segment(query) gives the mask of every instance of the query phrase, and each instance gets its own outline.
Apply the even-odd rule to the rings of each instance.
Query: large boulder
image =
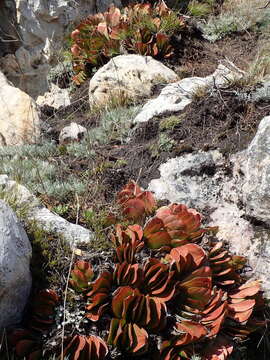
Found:
[[[241,162],[241,169],[243,173],[243,184],[242,191],[243,195],[242,200],[245,206],[245,210],[247,215],[257,220],[262,221],[270,225],[270,150],[270,116],[266,116],[261,122],[258,128],[256,135],[247,150],[238,155]]]
[[[90,106],[99,105],[105,105],[112,101],[138,100],[150,96],[154,86],[158,84],[164,84],[174,82],[178,80],[176,73],[161,63],[149,56],[133,55],[121,55],[112,59],[105,65],[97,71],[90,81],[89,90],[89,96]]]
[[[266,297],[270,299],[270,232],[269,228],[270,218],[270,116],[263,118],[258,128],[256,135],[247,149],[231,156],[227,159],[217,151],[201,152],[189,154],[169,160],[160,166],[160,178],[152,180],[149,185],[149,190],[153,191],[158,199],[166,200],[183,203],[194,208],[207,216],[207,224],[211,226],[219,226],[218,239],[228,243],[232,252],[247,257],[250,265],[250,271],[246,274],[251,277],[261,279]]]
[[[9,206],[4,201],[0,200],[0,285],[0,329],[18,323],[22,317],[22,313],[28,299],[32,284],[30,269],[30,263],[32,252],[31,246],[28,237],[18,219]]]
[[[40,125],[38,113],[34,100],[27,94],[9,83],[4,75],[0,71],[0,106],[1,110],[0,117],[0,139],[1,137],[0,145],[19,145],[27,143],[34,143],[38,141],[40,134]]]

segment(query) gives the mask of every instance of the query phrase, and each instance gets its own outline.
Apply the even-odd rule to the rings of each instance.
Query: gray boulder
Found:
[[[247,274],[251,277],[260,279],[267,298],[270,298],[270,214],[270,115],[262,119],[256,135],[247,149],[234,155],[227,159],[217,151],[192,153],[168,161],[160,166],[160,178],[152,180],[149,185],[149,190],[153,191],[158,199],[166,199],[172,202],[180,202],[194,208],[204,214],[208,215],[207,222],[209,226],[219,226],[218,238],[229,243],[232,252],[247,257],[252,270]]]
[[[31,283],[30,262],[32,251],[28,237],[18,219],[12,210],[4,201],[0,200],[0,285],[0,329],[17,323],[21,320],[23,310],[26,304],[31,288]]]
[[[270,225],[270,116],[266,116],[261,122],[256,135],[247,150],[240,154],[238,157],[243,175],[242,199],[245,206],[245,211],[247,215],[264,222]]]

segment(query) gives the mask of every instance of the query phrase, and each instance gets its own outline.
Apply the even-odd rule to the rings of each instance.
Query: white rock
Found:
[[[0,329],[18,323],[21,319],[23,310],[26,304],[31,288],[31,282],[30,263],[32,252],[31,245],[25,232],[17,217],[5,202],[0,199],[0,285]]]
[[[89,88],[89,96],[90,106],[106,104],[112,99],[132,99],[134,100],[150,96],[153,86],[159,84],[165,84],[177,81],[178,77],[175,72],[174,72],[161,63],[149,56],[133,55],[120,55],[112,59],[105,65],[97,71],[90,81]]]
[[[56,108],[54,109],[58,109],[62,106],[67,106],[71,103],[68,89],[62,89],[60,88],[56,85],[52,83],[50,91],[46,92],[43,96],[38,96],[36,103],[40,106],[42,106],[47,105]]]
[[[244,219],[245,211],[241,210],[234,204],[230,204],[225,202],[225,203],[219,205],[217,209],[213,211],[210,216],[211,220],[208,226],[218,226],[219,230],[217,234],[217,238],[222,241],[225,241],[229,244],[231,252],[237,255],[244,256],[248,259],[248,265],[251,266],[249,276],[255,279],[259,279],[265,294],[264,294],[266,298],[270,299],[270,246],[269,241],[270,231],[265,228],[253,226],[250,222]]]
[[[242,164],[241,168],[244,175],[244,178],[242,190],[243,196],[242,200],[245,206],[246,214],[260,221],[262,221],[270,225],[270,149],[270,115],[262,119],[258,128],[257,133],[246,151],[245,151],[239,156],[242,160]]]
[[[74,122],[73,122],[68,126],[64,127],[61,131],[59,137],[59,143],[62,144],[66,144],[73,141],[79,141],[83,138],[87,131],[88,130],[84,127]]]
[[[31,97],[19,89],[14,87],[9,83],[4,75],[0,71],[0,106],[1,110],[0,115],[0,137],[3,139],[0,141],[6,145],[18,145],[28,143],[34,143],[39,140],[40,132],[40,125],[39,118],[35,102]]]
[[[220,64],[214,73],[204,78],[198,77],[192,77],[183,79],[175,83],[167,85],[161,92],[157,98],[148,101],[143,107],[140,113],[134,118],[134,123],[146,122],[155,116],[163,114],[167,112],[176,112],[184,110],[184,108],[192,102],[192,95],[199,87],[220,86],[233,79],[241,77],[244,73],[233,65],[230,63],[226,65]]]
[[[57,235],[68,241],[68,242],[72,248],[81,242],[88,242],[94,238],[94,236],[92,232],[79,225],[73,224],[64,219],[58,215],[51,212],[39,203],[38,199],[25,187],[12,180],[9,179],[7,175],[0,175],[0,188],[3,193],[10,194],[14,197],[19,205],[28,210],[28,215],[26,221],[30,222],[34,221],[36,225],[45,231],[52,232]]]
[[[160,166],[160,178],[152,180],[149,185],[148,189],[154,192],[157,199],[166,199],[170,201],[183,203],[201,212],[209,214],[210,221],[207,225],[214,226],[219,226],[218,239],[228,242],[233,253],[247,257],[251,270],[248,274],[252,278],[261,279],[266,298],[270,299],[270,244],[269,240],[270,234],[269,226],[270,222],[270,136],[270,115],[261,121],[256,135],[247,150],[241,152],[231,156],[228,162],[218,151],[192,153],[169,160]],[[230,162],[232,173],[227,171]],[[259,220],[254,222],[249,220]]]
[[[204,208],[206,204],[209,206],[214,206],[217,202],[221,187],[220,179],[223,173],[217,169],[217,164],[223,161],[222,155],[217,151],[212,151],[210,152],[201,152],[194,154],[187,154],[181,157],[174,158],[170,159],[159,167],[160,173],[160,178],[152,180],[149,185],[148,189],[154,192],[157,199],[166,199],[172,202],[176,202],[183,203],[190,207]]]

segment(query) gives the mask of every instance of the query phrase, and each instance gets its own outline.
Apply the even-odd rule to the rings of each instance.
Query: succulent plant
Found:
[[[154,197],[150,191],[144,191],[133,181],[129,182],[123,189],[123,190],[119,192],[117,198],[117,202],[121,205],[123,214],[127,219],[137,220],[141,218],[142,216],[151,214],[156,207],[156,203]]]
[[[85,316],[88,321],[83,336],[77,328],[72,335],[68,334],[64,346],[64,355],[74,360],[87,358],[104,359],[110,349],[119,353],[121,357],[134,356],[151,356],[163,360],[175,360],[199,358],[203,360],[226,360],[233,352],[235,340],[240,341],[246,340],[252,332],[262,329],[267,325],[264,316],[264,303],[259,281],[247,282],[241,271],[247,260],[243,257],[232,255],[222,242],[217,242],[215,238],[209,234],[209,229],[201,228],[201,217],[199,213],[181,204],[173,204],[161,207],[151,219],[143,227],[143,221],[150,215],[156,204],[152,194],[142,191],[135,182],[130,182],[118,195],[121,205],[130,207],[129,201],[141,200],[142,204],[139,217],[141,224],[127,225],[117,224],[111,236],[111,240],[115,247],[114,261],[109,271],[101,271],[96,278],[91,265],[85,261],[77,261],[72,271],[70,285],[80,294],[79,299],[85,301]],[[35,358],[42,352],[41,334],[47,333],[54,321],[54,309],[58,301],[57,294],[45,290],[34,304],[32,316],[27,331],[19,330],[14,344],[18,353],[30,360]],[[130,219],[130,211],[123,213]],[[117,21],[117,15],[109,21]],[[95,335],[105,336],[103,340]]]
[[[142,240],[143,232],[142,228],[138,225],[129,226],[125,231],[120,224],[117,224],[115,228],[115,235],[113,232],[111,235],[111,240],[116,247],[116,256],[117,260],[116,261],[120,263],[124,261],[132,265],[135,261],[135,254],[143,248],[144,244]]]
[[[245,257],[238,256],[233,256],[229,254],[228,250],[224,248],[224,246],[222,242],[211,243],[211,249],[208,256],[209,258],[209,262],[211,269],[213,273],[213,279],[214,283],[220,286],[226,286],[234,284],[239,283],[240,279],[239,274],[235,271],[240,270],[244,267],[246,261]]]
[[[106,343],[100,338],[96,336],[90,335],[91,336],[74,335],[71,339],[67,339],[65,343],[64,351],[63,352],[63,357],[68,356],[68,359],[73,360],[84,359],[103,360],[107,356],[108,350]]]
[[[92,267],[90,263],[85,261],[77,261],[74,267],[74,268],[71,272],[71,279],[69,282],[72,287],[78,292],[88,291],[90,282],[91,281],[94,275],[94,273]]]
[[[172,205],[162,207],[158,209],[154,217],[148,221],[144,229],[144,235],[147,246],[152,249],[156,249],[176,247],[183,245],[190,242],[198,240],[207,230],[201,228],[201,216],[195,209],[188,209],[185,205],[179,204],[170,204]]]
[[[75,30],[71,33],[71,42],[72,40],[71,52],[73,59],[73,67],[76,74],[73,79],[78,85],[85,80],[87,73],[87,66],[99,66],[112,57],[118,55],[124,51],[161,58],[167,58],[173,55],[173,49],[171,42],[171,37],[174,33],[178,33],[185,28],[185,23],[182,17],[172,10],[168,8],[164,2],[161,1],[153,6],[149,3],[132,4],[125,8],[121,11],[112,4],[106,12],[90,16],[79,24]]]
[[[59,298],[55,291],[47,289],[46,290],[42,290],[34,297],[30,317],[28,323],[28,327],[24,329],[14,329],[9,336],[9,342],[11,347],[15,348],[15,352],[18,357],[28,360],[35,360],[41,358],[43,345],[42,338],[44,335],[49,333],[55,323],[55,309],[59,302]]]
[[[98,321],[109,305],[109,297],[112,285],[112,275],[109,271],[104,271],[95,282],[91,284],[91,291],[85,295],[90,298],[90,302],[87,304],[86,308],[87,312],[86,317],[92,321]]]

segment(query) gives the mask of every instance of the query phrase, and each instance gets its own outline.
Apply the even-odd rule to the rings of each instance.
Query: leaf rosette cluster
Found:
[[[174,51],[172,44],[172,35],[180,33],[186,27],[183,17],[177,15],[173,10],[169,9],[163,1],[161,1],[153,7],[150,3],[134,4],[130,5],[121,10],[113,5],[105,12],[90,16],[80,23],[71,34],[71,52],[73,60],[73,67],[76,74],[73,80],[78,84],[82,83],[86,77],[87,67],[97,67],[104,64],[108,59],[125,52],[151,56],[155,58],[168,58],[172,56]]]

